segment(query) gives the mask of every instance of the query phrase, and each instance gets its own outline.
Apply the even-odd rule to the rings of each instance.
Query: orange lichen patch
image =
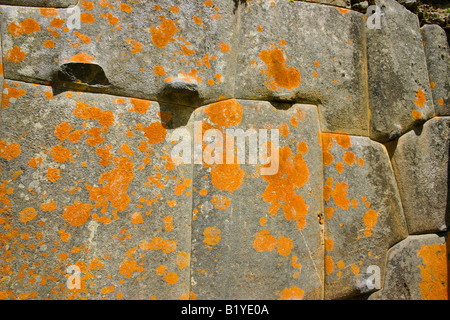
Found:
[[[281,136],[286,137],[289,135],[289,128],[287,124],[288,123],[284,123],[278,127],[277,128],[279,131],[281,135]]]
[[[342,260],[339,260],[336,264],[336,266],[340,269],[344,268],[345,264]]]
[[[177,14],[180,12],[180,11],[179,7],[175,6],[170,6],[169,9],[172,13]]]
[[[101,165],[105,167],[111,164],[112,163],[111,160],[113,157],[113,156],[110,152],[111,148],[112,150],[112,145],[109,144],[104,147],[100,147],[96,148],[95,153],[102,158],[99,162],[100,164]]]
[[[364,165],[364,160],[362,158],[358,158],[356,161],[356,162],[358,166],[363,167]]]
[[[131,182],[134,178],[133,170],[134,164],[125,155],[119,158],[117,166],[109,172],[102,173],[98,183],[104,184],[102,188],[96,187],[89,187],[91,200],[96,202],[95,208],[103,206],[102,212],[105,213],[106,211],[104,198],[110,201],[112,207],[119,211],[125,210],[131,200],[127,193],[128,187]]]
[[[330,255],[329,257],[328,255],[326,256],[325,257],[325,270],[328,275],[332,273],[334,269],[334,262]]]
[[[203,23],[202,19],[197,17],[198,16],[193,16],[193,20],[197,25],[201,25]]]
[[[318,77],[318,73],[315,71],[313,71],[313,77]]]
[[[26,90],[22,89],[18,89],[14,87],[10,87],[5,81],[3,84],[2,101],[2,108],[6,108],[10,106],[10,99],[12,98],[16,99],[26,94]],[[6,91],[7,93],[4,92]]]
[[[366,227],[366,231],[365,229],[364,234],[366,237],[370,237],[372,234],[373,229],[377,221],[378,217],[378,216],[377,212],[371,209],[369,209],[365,214],[363,220]]]
[[[82,42],[86,43],[90,43],[91,41],[90,37],[77,31],[74,31],[74,35],[78,37]]]
[[[438,104],[442,106],[443,104],[444,106],[444,100],[441,98],[438,99]]]
[[[300,73],[296,68],[292,67],[287,67],[286,63],[286,59],[283,52],[277,47],[273,47],[272,49],[264,50],[259,54],[259,58],[264,62],[267,68],[265,73],[268,78],[269,82],[266,82],[267,88],[270,90],[278,90],[281,88],[291,90],[299,86],[301,81],[301,77]]]
[[[176,262],[180,270],[181,269],[191,266],[190,265],[190,254],[186,252],[182,252],[178,253],[176,258]]]
[[[20,222],[25,223],[26,223],[33,220],[37,217],[37,213],[34,207],[27,207],[19,213],[20,218]]]
[[[348,184],[344,182],[342,183],[336,183],[333,191],[331,195],[333,197],[335,205],[345,210],[348,210],[350,204],[350,200],[346,197],[348,194]]]
[[[11,160],[17,157],[21,154],[21,149],[19,144],[17,143],[13,143],[13,142],[9,144],[5,141],[3,141],[0,137],[0,157],[9,160]]]
[[[68,60],[71,62],[89,63],[90,63],[93,61],[95,61],[94,57],[90,56],[85,52],[79,52],[79,53],[73,56]]]
[[[416,93],[416,98],[418,99],[414,100],[414,102],[415,104],[420,107],[424,107],[424,102],[425,104],[426,100],[425,94],[419,87]]]
[[[163,66],[155,65],[153,69],[154,74],[157,76],[162,76],[166,75],[166,74],[165,70]]]
[[[223,127],[230,127],[238,124],[241,122],[243,113],[243,108],[241,104],[235,99],[228,99],[230,100],[221,101],[213,103],[205,107],[203,111],[207,116],[210,121],[216,126]]]
[[[267,229],[263,229],[255,234],[255,238],[253,242],[253,246],[256,251],[260,252],[267,251],[271,252],[275,248],[277,244],[277,240]]]
[[[173,222],[173,216],[169,215],[163,219],[164,227],[165,231],[172,231],[174,229]]]
[[[211,0],[206,0],[203,4],[208,7],[212,7],[214,4],[215,3]]]
[[[360,267],[355,264],[352,264],[351,267],[351,269],[353,273],[355,276],[359,276],[360,272]]]
[[[57,208],[56,203],[55,201],[51,200],[50,202],[41,204],[40,208],[41,208],[42,211],[46,212],[55,210]]]
[[[167,274],[167,267],[163,265],[162,265],[157,268],[156,269],[156,273],[161,276],[163,276],[166,272]]]
[[[34,20],[35,19],[29,18],[24,20],[19,24],[15,21],[11,23],[8,27],[8,31],[13,37],[17,37],[23,35],[21,34],[25,33],[29,35],[34,32],[40,31],[41,29],[39,23]]]
[[[103,13],[102,12],[101,17],[106,19],[112,27],[118,24],[120,20],[120,19],[109,12],[107,14]],[[120,29],[121,27],[122,26],[118,25],[117,28]]]
[[[119,269],[119,273],[123,275],[127,278],[131,278],[133,273],[137,271],[138,271],[137,261],[130,259],[128,259],[124,258],[122,263]]]
[[[221,51],[225,53],[230,52],[231,52],[231,50],[229,44],[225,43],[223,42],[224,41],[220,42],[217,46]]]
[[[95,6],[95,4],[93,2],[89,1],[82,1],[81,3],[81,7],[88,11],[92,10]]]
[[[355,161],[355,154],[352,152],[348,151],[347,150],[344,154],[343,158],[345,163],[349,165],[352,165]]]
[[[323,164],[324,166],[328,166],[333,163],[334,159],[334,156],[328,151],[332,148],[333,142],[332,135],[328,133],[321,133],[322,150]]]
[[[44,47],[49,48],[49,49],[54,48],[55,44],[53,40],[49,39],[50,40],[46,40],[43,44]]]
[[[112,112],[108,110],[104,111],[97,107],[93,106],[89,106],[88,104],[81,101],[77,101],[76,105],[76,109],[74,110],[73,114],[80,118],[84,120],[92,119],[93,120],[97,120],[103,128],[102,132],[108,130],[106,129],[114,123],[114,116]]]
[[[125,11],[123,12],[131,13],[132,11],[132,7],[124,3],[120,3],[119,6],[120,10]]]
[[[422,118],[422,114],[418,111],[414,109],[413,111],[412,109],[412,117],[417,120],[418,120]]]
[[[211,170],[211,182],[217,189],[226,191],[231,192],[237,190],[241,185],[245,176],[245,172],[241,168],[239,164],[220,164],[212,166],[214,167]]]
[[[327,219],[331,219],[333,217],[334,211],[332,207],[325,207],[324,211],[325,215],[325,216]]]
[[[130,102],[133,106],[134,107],[128,110],[131,112],[137,112],[142,114],[146,113],[151,104],[151,102],[150,101],[136,98],[130,98]]]
[[[18,63],[24,60],[26,56],[26,53],[22,51],[20,47],[16,46],[13,47],[13,48],[7,51],[6,56],[7,60],[8,60],[14,63]]]
[[[293,287],[283,289],[280,294],[280,299],[278,300],[302,300],[304,296],[305,292],[301,289],[295,286],[291,286]]]
[[[131,217],[131,223],[137,225],[135,224],[139,224],[144,223],[143,218],[140,212],[134,212]]]
[[[53,158],[54,161],[59,163],[63,163],[72,158],[72,154],[70,150],[66,148],[62,147],[62,145],[56,145],[52,147],[50,154]]]
[[[308,144],[304,141],[300,142],[299,143],[297,146],[297,151],[302,154],[304,154],[308,152]]]
[[[334,245],[334,241],[330,238],[326,238],[325,241],[325,249],[328,253],[329,252],[333,251]]]
[[[193,69],[187,74],[183,71],[182,70],[178,76],[178,78],[188,83],[192,83],[196,82],[200,83],[202,82],[202,78],[201,76],[197,76],[198,72],[198,70],[197,69]],[[167,79],[164,81],[167,82]],[[170,79],[172,78],[167,78]],[[170,81],[172,81],[171,79]]]
[[[51,26],[55,28],[61,28],[64,24],[65,22],[66,21],[60,18],[54,18],[50,23]]]
[[[334,134],[332,134],[333,139],[335,140],[338,145],[345,149],[347,149],[351,146],[351,142],[350,135],[343,133],[337,132]]]
[[[433,244],[431,245],[422,245],[417,254],[417,256],[422,258],[422,265],[417,266],[421,272],[422,280],[419,284],[422,296],[422,300],[448,300],[448,252],[445,244]]]
[[[148,140],[147,142],[151,144],[154,144],[162,142],[166,138],[167,132],[166,128],[165,127],[161,122],[157,121],[158,122],[151,122],[149,126],[141,128],[143,129],[144,135]]]
[[[345,9],[345,8],[338,7],[338,9],[341,13],[345,14],[349,12],[349,9]]]
[[[293,241],[289,238],[282,236],[280,236],[277,242],[277,252],[281,255],[285,256],[290,254],[293,247]]]
[[[72,132],[68,135],[68,140],[72,143],[79,143],[81,141],[81,137],[85,134],[85,130],[76,130]]]
[[[30,166],[35,168],[41,165],[42,161],[42,157],[37,157],[39,158],[30,158],[30,159],[27,164]]]
[[[71,234],[62,229],[61,229],[57,232],[59,232],[61,239],[61,241],[66,242],[68,242],[71,236]],[[70,251],[72,252],[75,250]]]
[[[178,274],[173,272],[168,272],[163,278],[169,285],[173,285],[173,284],[177,283],[178,279]]]
[[[176,241],[172,240],[165,240],[160,237],[156,237],[152,239],[150,243],[147,241],[143,240],[139,245],[140,249],[145,251],[148,250],[161,250],[165,253],[169,253],[175,251],[177,246]]]
[[[95,16],[90,13],[81,13],[80,16],[80,21],[84,23],[91,24],[95,21]]]
[[[54,133],[57,138],[63,142],[64,141],[65,141],[73,128],[71,124],[66,122],[62,122],[57,126],[55,127],[55,131]]]
[[[213,227],[206,227],[203,233],[204,238],[203,242],[211,246],[216,245],[220,242],[221,238],[221,231],[219,228]]]
[[[288,147],[279,148],[279,168],[277,173],[273,175],[262,175],[262,177],[268,184],[263,194],[263,200],[271,204],[268,213],[275,216],[281,207],[287,221],[295,221],[299,230],[302,230],[306,224],[306,217],[308,213],[308,208],[302,195],[296,195],[296,189],[301,188],[309,179],[309,171],[306,163],[303,158],[303,155],[299,153],[292,156],[292,150]]]
[[[209,192],[205,189],[201,189],[199,192],[200,195],[202,196],[206,196],[208,193]]]
[[[74,227],[80,226],[86,223],[91,214],[92,205],[90,204],[85,204],[79,201],[75,201],[72,206],[65,206],[64,208],[63,215],[63,219],[72,226],[76,226]]]
[[[57,168],[48,168],[47,171],[47,177],[48,181],[53,182],[54,182],[60,179],[62,177],[60,176],[61,170]]]
[[[337,164],[336,162],[336,170],[340,173],[342,173],[344,169],[344,166],[342,162],[338,162]]]
[[[195,52],[195,50],[189,49],[187,46],[181,45],[181,47],[183,54],[189,56],[194,54]]]
[[[164,19],[161,23],[157,28],[153,27],[149,28],[152,35],[152,41],[157,47],[161,48],[165,48],[168,43],[170,42],[174,42],[176,40],[172,38],[178,31],[178,29],[173,20],[169,19]]]
[[[212,197],[211,202],[214,206],[217,209],[222,210],[226,210],[229,206],[231,202],[230,198],[229,198],[225,196],[216,196],[216,195]]]
[[[54,8],[40,8],[40,14],[45,17],[54,17],[58,15],[58,11]]]
[[[131,45],[131,49],[130,50],[132,53],[133,54],[139,53],[142,50],[143,46],[142,44],[137,41],[130,38],[129,38],[124,41],[128,44]]]

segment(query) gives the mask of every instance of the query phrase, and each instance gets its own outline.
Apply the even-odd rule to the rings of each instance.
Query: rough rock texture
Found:
[[[204,129],[212,127],[225,133],[229,128],[241,129],[245,132],[253,128],[280,129],[278,172],[274,175],[264,175],[259,165],[241,164],[231,164],[195,165],[194,172],[192,239],[192,292],[200,299],[285,299],[289,297],[296,299],[323,299],[323,278],[322,211],[322,167],[317,107],[308,105],[294,105],[288,110],[277,110],[268,102],[238,100],[230,102],[212,104],[197,110],[195,120],[203,122]],[[239,118],[226,116],[223,109],[234,109]]]
[[[2,242],[0,263],[2,270],[0,289],[3,298],[72,298],[177,299],[189,294],[190,217],[191,198],[175,192],[176,186],[191,178],[193,167],[186,165],[174,166],[168,153],[171,142],[164,139],[174,128],[188,119],[191,112],[188,108],[171,107],[153,102],[90,93],[65,92],[55,95],[50,87],[6,80],[4,87],[6,94],[3,98],[0,129],[2,206],[1,210]],[[66,286],[69,265],[79,266],[81,280],[79,289],[69,290]],[[191,184],[186,186],[186,193],[191,191]]]
[[[236,83],[236,97],[246,99],[285,101],[305,101],[310,103],[319,104],[322,130],[329,132],[339,131],[359,135],[368,135],[368,113],[365,37],[365,26],[362,14],[350,10],[301,2],[278,1],[274,6],[260,1],[253,1],[242,12],[241,23],[240,53],[237,62],[241,67],[237,70]]]
[[[324,170],[324,198],[325,230],[325,299],[346,298],[370,291],[365,285],[366,269],[370,266],[378,266],[383,273],[387,250],[394,244],[407,237],[407,231],[400,200],[388,155],[383,145],[363,137],[352,137],[341,134],[331,134],[323,133],[322,137]]]
[[[25,6],[46,7],[67,7],[76,5],[79,1],[77,0],[0,0],[0,4],[3,5]]]
[[[450,106],[449,95],[448,93],[450,89],[450,52],[445,31],[437,25],[426,25],[421,28],[421,32],[423,40],[427,62],[430,81],[430,86],[432,91],[434,107],[437,115],[450,115]]]
[[[410,236],[390,249],[386,269],[386,275],[383,289],[369,296],[369,300],[448,300],[448,285],[449,245],[448,234],[441,235],[433,234],[423,235]]]
[[[391,146],[392,161],[400,194],[401,194],[404,212],[407,219],[409,234],[415,234],[446,231],[449,224],[449,208],[447,203],[448,195],[448,172],[450,148],[450,117],[433,118],[426,122],[423,127],[409,132],[402,136],[395,145]]]
[[[287,0],[94,0],[66,1],[0,0],[1,73],[0,120],[0,299],[396,299],[448,299],[448,261],[449,185],[448,48],[439,27],[418,25],[418,17],[393,0],[360,1],[359,11],[375,3],[382,12],[380,29],[369,28],[372,17],[347,8],[358,1],[338,0],[293,1]],[[237,134],[236,145],[225,143]]]
[[[370,133],[371,138],[378,141],[385,142],[397,138],[408,130],[434,116],[434,112],[426,62],[417,16],[412,13],[393,0],[378,0],[374,2],[382,9],[381,29],[367,29],[367,48],[369,79],[369,92],[371,116]]]

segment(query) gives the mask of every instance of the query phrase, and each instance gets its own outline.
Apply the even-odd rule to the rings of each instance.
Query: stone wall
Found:
[[[444,31],[437,25],[419,26],[418,17],[393,0],[375,0],[381,14],[380,29],[367,27],[372,16],[351,10],[349,0],[290,1],[286,0],[1,0],[2,88],[0,122],[0,299],[448,299],[449,209],[448,185],[450,116],[449,93],[449,49]],[[194,157],[221,142],[205,139],[207,130],[228,138],[233,132],[260,131],[259,143],[278,157],[276,172],[262,174],[269,165],[248,159],[237,161],[239,149],[228,145],[232,162],[220,163]],[[188,158],[174,157],[174,150],[182,141],[187,141]],[[261,132],[278,132],[278,147],[261,138]]]

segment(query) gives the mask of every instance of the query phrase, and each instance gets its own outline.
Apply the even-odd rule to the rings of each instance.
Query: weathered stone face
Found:
[[[277,110],[269,102],[236,100],[232,102],[217,103],[197,109],[195,119],[202,122],[204,128],[214,128],[226,134],[228,129],[240,129],[249,134],[251,129],[280,129],[280,139],[276,174],[266,175],[261,170],[270,166],[250,165],[247,161],[240,164],[199,164],[194,166],[194,175],[192,237],[192,290],[199,299],[321,299],[323,295],[323,281],[322,210],[322,163],[319,136],[319,125],[317,107],[309,105],[295,105],[287,110]]]
[[[396,174],[396,178],[403,205],[405,215],[407,219],[409,234],[416,234],[446,231],[449,224],[448,209],[448,174],[450,131],[450,117],[433,118],[426,122],[423,127],[405,134],[392,147],[392,163]]]
[[[448,300],[448,267],[449,261],[448,256],[449,250],[448,235],[443,235],[430,234],[422,235],[410,236],[390,249],[386,269],[386,277],[384,283],[383,289],[370,295],[369,300]]]
[[[419,26],[417,17],[393,0],[377,0],[374,5],[382,12],[380,30],[368,26],[371,16],[350,10],[349,0],[234,0],[95,0],[1,0],[0,131],[0,299],[383,299],[448,299],[448,187],[449,134],[448,99],[448,44],[439,26]]]
[[[407,237],[407,231],[400,200],[388,155],[384,147],[380,144],[363,137],[352,137],[340,134],[324,134],[322,136],[324,167],[324,176],[325,250],[325,298],[330,299],[351,297],[371,290],[365,284],[366,270],[371,266],[378,266],[384,275],[384,265],[387,251],[392,245]]]
[[[393,0],[380,0],[375,2],[381,9],[381,29],[367,29],[367,47],[369,82],[369,92],[371,116],[370,137],[375,140],[385,142],[396,138],[434,116],[434,111],[425,56],[417,16],[412,13]]]
[[[450,115],[450,109],[448,93],[450,88],[450,66],[450,52],[445,31],[437,25],[424,25],[421,30],[427,62],[430,81],[430,87],[432,92],[434,107],[437,115]]]

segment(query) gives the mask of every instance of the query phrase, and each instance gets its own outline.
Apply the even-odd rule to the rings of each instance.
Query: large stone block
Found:
[[[448,186],[449,147],[450,139],[450,116],[440,118],[434,118],[426,122],[422,128],[418,128],[407,133],[400,138],[397,143],[393,143],[389,146],[394,170],[410,235],[415,234],[445,231],[449,225]]]
[[[434,110],[424,50],[417,16],[393,0],[376,0],[375,3],[382,11],[380,29],[367,29],[367,50],[369,81],[369,95],[371,120],[370,135],[372,139],[383,142],[395,139],[415,126],[434,116]]]
[[[107,299],[174,299],[189,297],[190,227],[192,166],[172,163],[170,156],[172,142],[165,139],[176,128],[186,124],[193,109],[169,106],[149,101],[99,94],[67,91],[57,94],[50,87],[6,80],[4,89],[0,128],[0,192],[0,267],[1,273],[0,298]],[[69,276],[76,277],[79,270],[80,284],[79,289],[70,290],[66,285]],[[186,192],[180,193],[175,191],[183,183]]]
[[[382,289],[370,295],[369,300],[448,300],[449,258],[449,244],[448,235],[443,235],[430,234],[410,236],[389,250],[384,285]]]
[[[279,154],[279,161],[270,161],[278,166],[275,174],[265,175],[261,170],[264,166],[251,164],[248,159],[239,163],[210,164],[206,163],[195,165],[194,170],[191,277],[193,294],[200,299],[323,299],[322,192],[322,166],[317,108],[311,105],[293,105],[289,110],[278,110],[269,102],[237,100],[228,100],[197,109],[195,119],[203,125],[203,130],[214,129],[226,134],[228,129],[256,130],[279,129],[279,146],[272,155]],[[230,148],[232,159],[234,148]]]
[[[325,299],[332,299],[350,298],[371,290],[366,284],[367,273],[375,266],[379,268],[383,276],[386,256],[388,249],[394,244],[407,237],[407,230],[403,215],[400,198],[387,152],[383,145],[372,141],[368,138],[351,136],[340,134],[330,134],[324,133],[322,137],[324,170],[325,257]]]
[[[236,89],[235,94],[237,98],[276,101],[308,102],[319,105],[322,130],[328,132],[341,131],[351,134],[367,136],[369,123],[368,115],[365,25],[362,14],[351,10],[303,2],[275,1],[270,4],[265,1],[256,0],[248,3],[241,13],[241,22],[240,50],[237,62]]]
[[[233,96],[236,48],[235,43],[235,31],[237,27],[235,2],[226,0],[204,1],[155,0],[130,2],[80,1],[75,9],[52,9],[3,6],[3,48],[6,56],[5,71],[7,78],[29,82],[50,83],[57,86],[163,101],[182,105],[197,106]]]
[[[434,107],[437,115],[450,115],[450,105],[449,101],[450,83],[450,51],[445,31],[438,25],[424,25],[421,30],[427,62],[430,81],[430,85],[432,92]]]

